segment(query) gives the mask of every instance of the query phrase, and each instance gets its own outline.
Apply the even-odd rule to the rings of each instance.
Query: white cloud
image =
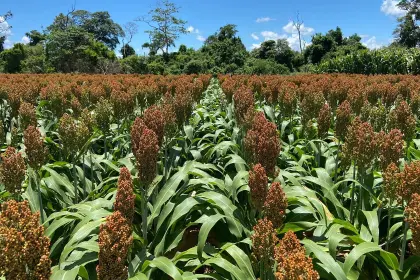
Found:
[[[259,37],[254,33],[252,33],[251,36],[254,40],[259,40]]]
[[[26,36],[23,36],[21,40],[22,43],[25,44],[29,44],[30,40],[30,38]]]
[[[362,42],[363,45],[370,49],[378,49],[384,46],[383,45],[383,44],[377,42],[377,40],[375,36],[373,36],[363,41]]]
[[[270,40],[274,40],[283,39],[287,37],[287,35],[281,34],[281,35],[272,31],[262,31],[261,34],[265,41]]]
[[[288,24],[283,27],[283,29],[285,32],[290,34],[297,33],[297,29],[294,25],[292,21],[289,21]],[[315,30],[311,27],[306,27],[303,23],[300,27],[301,35],[305,35],[304,36],[313,34]]]
[[[190,26],[187,28],[187,32],[192,33],[199,34],[200,32],[200,31],[192,26]]]
[[[251,50],[252,50],[260,47],[261,45],[261,43],[255,44],[256,43],[252,44],[251,48],[250,46]]]
[[[380,10],[387,15],[389,15],[399,17],[405,15],[406,11],[403,10],[398,7],[397,4],[401,1],[395,0],[383,0]]]
[[[202,42],[203,42],[207,39],[206,38],[200,35],[199,35],[195,38],[198,40]]]
[[[272,21],[276,20],[269,17],[263,17],[261,18],[257,18],[256,21],[258,23],[260,23]]]
[[[11,49],[13,46],[14,45],[12,41],[8,39],[6,39],[3,46],[4,46],[4,49]]]
[[[5,17],[0,16],[0,36],[6,36],[6,37],[11,35],[10,25],[8,23],[4,18]]]

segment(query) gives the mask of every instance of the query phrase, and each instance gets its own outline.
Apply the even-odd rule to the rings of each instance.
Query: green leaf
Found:
[[[52,280],[72,280],[76,279],[77,276],[79,271],[79,267],[77,266],[70,270],[63,270],[59,269],[59,266],[54,266],[52,269],[52,274],[50,278]]]
[[[333,275],[334,275],[335,279],[340,280],[345,280],[347,279],[346,274],[345,272],[331,255],[325,252],[323,247],[320,246],[315,243],[311,240],[307,239],[305,239],[301,241],[305,246],[308,252],[312,252],[321,263],[322,263],[323,267]]]
[[[208,200],[212,204],[217,207],[222,209],[227,218],[229,228],[232,234],[234,234],[238,238],[242,237],[243,228],[242,224],[235,218],[235,212],[237,208],[227,197],[215,192],[203,192],[197,196]]]
[[[364,255],[368,253],[376,251],[380,251],[382,250],[377,244],[370,242],[364,242],[354,247],[347,257],[344,264],[344,269],[345,273],[348,273],[356,262],[358,260]]]
[[[159,269],[175,280],[182,280],[182,276],[176,267],[168,258],[162,256],[156,258],[152,260],[149,264],[151,267],[155,267]]]
[[[370,232],[373,237],[374,242],[377,244],[379,243],[379,229],[378,214],[376,208],[375,210],[369,211],[362,211],[365,216],[368,223],[369,228]]]
[[[202,262],[203,260],[202,256],[205,243],[207,240],[208,235],[211,230],[216,223],[221,219],[225,217],[225,216],[220,214],[216,214],[209,217],[206,217],[205,221],[202,225],[199,232],[198,238],[197,253],[198,257]]]
[[[145,274],[138,272],[140,273],[138,273],[133,277],[129,278],[129,280],[147,280],[149,279]]]

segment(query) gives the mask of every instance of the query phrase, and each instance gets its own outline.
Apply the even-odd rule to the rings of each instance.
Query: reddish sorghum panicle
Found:
[[[420,193],[420,161],[414,161],[404,166],[403,172],[402,170],[398,176],[398,187],[399,191],[398,192],[403,201],[408,202],[411,198],[414,193]]]
[[[131,128],[131,139],[132,151],[134,155],[139,148],[140,140],[140,139],[144,129],[147,128],[147,127],[144,122],[140,117],[137,117],[134,122]]]
[[[249,182],[248,182],[250,189],[252,203],[258,211],[262,211],[264,203],[266,199],[267,193],[268,179],[264,167],[261,166],[261,164],[256,164],[249,172]]]
[[[389,129],[400,129],[404,136],[404,141],[411,142],[415,135],[416,125],[416,120],[409,106],[406,101],[401,101],[396,107],[389,115]]]
[[[275,247],[278,241],[275,230],[272,223],[266,218],[259,220],[253,228],[253,233],[251,237],[252,245],[252,259],[258,263],[263,263],[264,269],[270,269],[274,263],[274,253]]]
[[[120,171],[120,177],[119,175],[118,185],[114,207],[114,211],[119,211],[126,219],[130,226],[133,220],[134,214],[135,195],[133,191],[133,184],[130,172],[126,167],[122,167]]]
[[[158,138],[159,144],[160,145],[161,145],[163,140],[165,129],[165,122],[164,117],[162,112],[157,105],[153,105],[151,106],[145,110],[143,117],[144,122],[146,126],[150,129],[154,131]]]
[[[74,97],[73,97],[71,101],[72,115],[76,118],[78,118],[79,117],[82,110],[82,106],[78,98]]]
[[[254,118],[253,122],[252,129],[248,130],[247,134],[245,138],[245,149],[247,153],[250,158],[251,163],[259,163],[264,167],[266,171],[269,176],[274,176],[276,172],[277,158],[280,152],[281,148],[279,138],[277,132],[277,128],[275,124],[267,120],[263,112],[258,112]]]
[[[36,115],[36,111],[35,106],[29,103],[23,102],[20,106],[19,111],[21,126],[22,130],[29,126],[30,125],[36,126],[37,122]]]
[[[351,121],[351,116],[352,114],[351,107],[350,103],[346,100],[345,101],[341,103],[338,107],[336,111],[336,126],[335,133],[336,137],[342,141],[344,141],[345,138],[347,134],[348,126],[350,125]]]
[[[318,127],[318,137],[322,139],[326,137],[328,134],[331,122],[331,110],[329,105],[327,104],[329,103],[325,103],[323,107],[322,107],[320,111],[317,119]]]
[[[254,109],[254,97],[252,92],[248,87],[244,86],[240,87],[235,93],[233,97],[234,101],[235,116],[238,124],[242,125],[246,124],[247,114],[251,114],[249,112],[251,109],[251,113]]]
[[[149,184],[152,182],[156,175],[156,166],[158,157],[159,147],[158,143],[158,139],[154,131],[147,128],[143,129],[139,142],[138,149],[134,153],[137,163],[139,174],[139,178],[142,183]]]
[[[396,200],[398,196],[399,176],[400,169],[397,167],[395,163],[391,163],[386,169],[383,173],[383,189],[385,197],[389,199],[392,202]]]
[[[407,207],[406,206],[405,212],[407,216],[407,220],[411,230],[412,234],[412,239],[410,245],[410,247],[414,255],[420,256],[420,194],[416,193],[415,192],[412,196],[411,200]]]
[[[288,204],[286,196],[282,188],[280,183],[274,182],[271,186],[268,192],[264,205],[264,211],[265,215],[273,224],[274,228],[280,228],[282,225],[286,215],[286,211]]]
[[[134,96],[129,92],[116,90],[111,92],[110,100],[111,100],[114,116],[117,122],[121,121],[132,114],[134,110],[135,104]]]
[[[325,103],[325,100],[322,92],[314,88],[312,92],[305,93],[303,98],[300,104],[302,117],[302,126],[303,124],[305,128],[307,124],[311,119],[316,118],[322,107]]]
[[[12,194],[19,194],[22,190],[21,184],[25,177],[26,169],[24,160],[20,152],[17,152],[14,147],[8,147],[1,157],[2,159],[1,168],[0,170],[1,180],[5,187],[8,192]]]
[[[24,132],[24,142],[26,149],[26,153],[28,160],[28,165],[37,171],[45,162],[47,158],[48,154],[48,149],[44,146],[43,139],[40,132],[37,128],[33,126],[29,126]]]
[[[11,200],[2,204],[0,215],[0,276],[4,276],[9,279],[48,280],[51,274],[51,261],[49,258],[49,249],[50,241],[48,237],[44,236],[44,227],[40,225],[39,216],[39,212],[33,214],[30,209],[28,201],[18,202]]]
[[[93,128],[95,124],[95,120],[92,114],[87,108],[83,109],[80,115],[79,121],[85,125],[88,129],[90,134],[91,133],[93,132]]]
[[[97,271],[98,280],[124,280],[128,278],[128,269],[126,265],[129,248],[133,242],[132,231],[127,221],[118,210],[106,218],[106,222],[100,226],[99,237],[98,244],[99,242],[99,263],[96,269]]]
[[[275,247],[275,259],[277,262],[277,271],[275,275],[276,280],[289,280],[293,279],[312,280],[319,279],[318,273],[314,270],[312,260],[310,257],[306,257],[304,248],[300,244],[300,243],[295,234],[291,230],[285,234],[285,235],[280,241],[278,246]]]
[[[403,135],[400,130],[396,129],[392,129],[388,134],[383,133],[383,132],[379,134],[379,141],[380,139],[379,148],[379,153],[380,165],[383,172],[391,163],[398,164],[399,159],[403,154],[403,148],[404,144]]]
[[[353,160],[358,167],[364,169],[370,166],[372,162],[375,158],[377,153],[377,136],[373,130],[372,126],[368,122],[363,122],[357,117],[352,123],[348,130],[346,141],[343,147],[343,152],[347,158]]]

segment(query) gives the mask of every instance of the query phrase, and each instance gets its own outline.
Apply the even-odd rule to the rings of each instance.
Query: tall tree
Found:
[[[119,43],[119,37],[124,36],[124,32],[120,25],[119,25],[112,20],[109,13],[105,11],[91,13],[84,10],[77,10],[73,9],[65,15],[61,13],[55,18],[53,23],[46,29],[50,32],[59,31],[64,31],[71,27],[80,27],[85,31],[93,35],[94,39],[103,43],[111,49],[114,50]]]
[[[418,46],[420,42],[420,29],[418,25],[416,23],[413,16],[410,14],[406,14],[405,16],[398,19],[399,24],[398,25],[394,32],[395,38],[396,36],[396,42],[401,45],[407,47],[412,48]]]
[[[143,45],[145,47],[149,47],[152,53],[157,53],[160,49],[166,57],[171,46],[175,47],[175,42],[181,34],[186,34],[187,30],[185,26],[187,22],[177,17],[180,8],[173,3],[165,0],[155,8],[149,12],[149,17],[141,17],[136,20],[138,21],[145,22],[152,29],[145,31],[149,36],[150,42]]]
[[[237,68],[242,67],[245,63],[246,58],[248,57],[248,53],[245,47],[240,38],[241,37],[236,36],[237,32],[236,25],[232,24],[227,24],[219,29],[219,31],[212,35],[207,38],[202,48],[202,52],[203,52],[213,60],[213,64],[218,67],[225,68],[224,72],[234,72]]]
[[[121,50],[122,51],[121,53],[123,56],[123,58],[135,54],[135,52],[133,48],[130,45],[134,36],[135,35],[136,35],[138,31],[138,27],[136,23],[132,22],[125,23],[123,27],[125,35],[122,40],[122,42],[123,46]],[[134,51],[134,53],[132,52],[130,54],[125,52],[127,51]]]
[[[397,27],[394,31],[394,35],[397,43],[403,46],[411,48],[411,47],[415,47],[420,45],[420,28],[417,22],[420,18],[420,0],[404,0],[399,2],[398,7],[404,10],[406,14],[398,19],[399,23]]]
[[[298,12],[296,18],[296,19],[297,20],[293,21],[293,25],[296,29],[298,34],[299,43],[300,53],[304,52],[303,51],[302,45],[302,41],[301,30],[304,23],[303,22],[300,18],[300,16]]]
[[[25,34],[29,39],[30,40],[29,44],[30,46],[34,46],[43,41],[46,39],[46,35],[36,30],[32,30],[29,32],[25,33]]]

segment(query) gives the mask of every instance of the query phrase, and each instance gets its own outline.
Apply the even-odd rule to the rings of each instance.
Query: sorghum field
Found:
[[[213,76],[63,75],[23,75],[0,75],[1,152],[0,219],[0,279],[110,279],[186,279],[288,279],[420,279],[420,76],[309,75],[285,76]]]

